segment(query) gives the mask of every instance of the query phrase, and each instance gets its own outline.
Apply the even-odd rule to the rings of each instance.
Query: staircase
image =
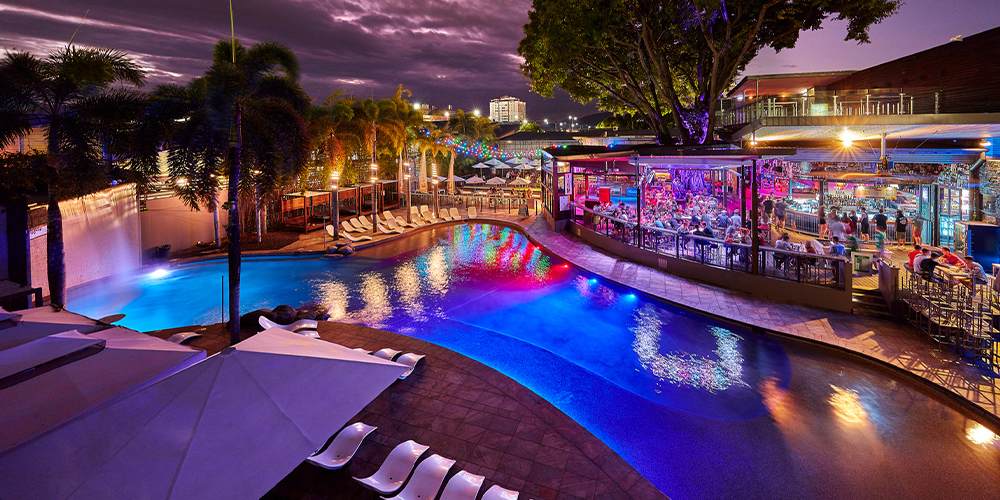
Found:
[[[892,314],[881,293],[878,289],[855,289],[853,293],[853,307],[852,312],[855,314],[886,319],[899,319]]]

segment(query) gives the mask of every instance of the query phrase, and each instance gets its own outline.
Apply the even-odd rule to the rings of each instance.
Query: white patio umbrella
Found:
[[[467,179],[466,179],[465,183],[468,184],[482,184],[485,182],[481,177],[477,176],[474,176]]]
[[[523,159],[519,157],[515,157],[511,159],[506,161],[506,163],[513,165],[520,165],[524,163]]]
[[[59,333],[74,330],[84,334],[96,331],[104,327],[94,319],[62,309],[57,310],[49,306],[20,310],[16,312],[20,317],[14,326],[3,329],[0,335],[0,349],[7,349],[28,342]]]
[[[492,185],[502,185],[506,184],[506,182],[503,178],[499,177],[494,177],[485,182],[487,183],[485,184]]]
[[[486,164],[494,167],[498,165],[502,165],[504,163],[494,158],[490,158],[484,162]]]
[[[527,180],[523,178],[520,177],[515,179],[507,184],[509,186],[526,186],[530,185],[530,181]]]
[[[86,335],[74,330],[45,337],[0,352],[0,373],[6,375],[18,373],[31,375],[0,391],[0,456],[10,449],[53,430],[86,412],[118,397],[124,392],[138,390],[176,371],[205,359],[205,352],[120,327],[114,327]],[[0,466],[0,498],[22,498],[21,494],[10,494],[5,490],[16,476],[5,477],[6,466]],[[32,369],[47,364],[48,371]],[[44,468],[44,461],[30,465]]]
[[[278,329],[270,329],[138,391],[86,413],[17,448],[0,455],[0,497],[26,499],[154,498],[159,499],[213,498],[226,500],[260,498],[409,368],[327,342]]]
[[[534,170],[534,167],[527,164],[520,164],[522,165],[515,166],[514,169],[522,171],[529,170]]]

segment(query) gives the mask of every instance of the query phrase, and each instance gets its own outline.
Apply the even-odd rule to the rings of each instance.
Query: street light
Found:
[[[410,170],[410,166],[409,162],[404,164],[406,168],[406,174],[405,172],[404,177],[406,184],[406,207],[407,223],[412,224],[412,212],[410,208],[411,206],[411,190],[410,181],[411,177]]]
[[[439,218],[438,197],[438,184],[439,182],[437,174],[437,168],[436,163],[432,163],[432,176],[433,194],[434,216],[435,218]]]
[[[374,161],[371,165],[372,200],[373,222],[373,234],[377,234],[378,230],[377,215],[377,197],[378,165]]]
[[[334,167],[331,177],[333,187],[332,192],[331,215],[332,225],[334,229],[333,236],[335,243],[339,238],[339,171]]]
[[[475,117],[479,117],[480,115],[480,111],[477,109],[476,108],[473,112],[473,113]]]

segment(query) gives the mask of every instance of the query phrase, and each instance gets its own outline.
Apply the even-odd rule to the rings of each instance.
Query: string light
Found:
[[[453,139],[443,139],[435,141],[436,144],[446,147],[464,155],[482,158],[486,158],[493,157],[503,159],[510,159],[518,157],[540,158],[542,154],[543,149],[510,151],[501,149],[496,146],[490,146],[484,143],[472,143],[465,141]],[[421,133],[426,137],[430,137],[430,131],[426,129],[421,129]]]

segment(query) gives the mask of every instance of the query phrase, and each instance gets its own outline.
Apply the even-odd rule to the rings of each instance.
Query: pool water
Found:
[[[992,434],[936,400],[868,366],[815,347],[716,322],[674,308],[580,271],[534,247],[520,232],[485,224],[438,228],[368,249],[348,259],[290,258],[248,258],[243,261],[242,311],[317,301],[330,307],[332,320],[356,323],[409,335],[447,347],[497,369],[538,393],[600,438],[671,498],[915,497],[990,496],[1000,491],[1000,452]],[[225,261],[211,261],[74,288],[68,297],[71,309],[93,317],[125,312],[124,325],[141,331],[220,322],[223,309]]]

